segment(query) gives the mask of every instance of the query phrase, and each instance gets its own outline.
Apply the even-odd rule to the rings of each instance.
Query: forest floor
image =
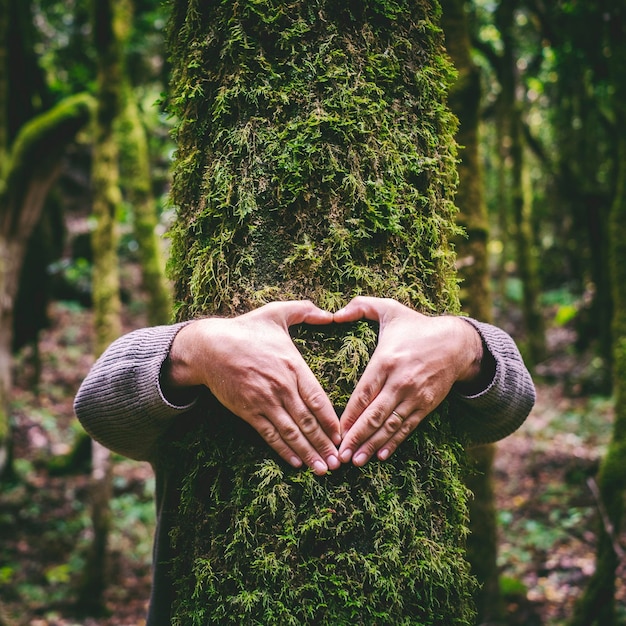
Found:
[[[53,462],[69,451],[81,430],[73,416],[72,401],[78,386],[92,363],[91,312],[64,302],[53,305],[51,327],[42,333],[40,344],[41,369],[38,386],[33,384],[33,370],[28,349],[16,359],[13,411],[17,484],[0,492],[0,626],[140,626],[145,623],[145,611],[150,588],[151,540],[154,520],[152,475],[148,465],[116,457],[113,508],[114,528],[110,538],[110,585],[106,594],[108,615],[97,618],[77,617],[72,609],[76,585],[92,532],[87,504],[88,480],[86,473],[64,474]],[[574,603],[594,569],[597,507],[590,487],[611,433],[612,399],[600,396],[575,396],[561,374],[547,382],[537,379],[538,403],[520,430],[498,444],[494,472],[500,538],[499,560],[510,625],[566,625]],[[568,372],[572,365],[568,347],[572,338],[562,332],[553,338],[554,356],[545,371]],[[618,571],[618,609],[626,624],[626,563]],[[125,331],[143,324],[141,309],[125,311]]]

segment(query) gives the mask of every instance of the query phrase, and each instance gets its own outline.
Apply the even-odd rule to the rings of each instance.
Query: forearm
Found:
[[[470,388],[456,385],[450,397],[458,407],[458,426],[473,444],[494,442],[507,436],[520,427],[530,412],[535,402],[535,389],[532,379],[514,342],[508,334],[495,326],[464,317],[475,328],[482,338],[486,357],[492,364],[486,363],[485,372],[490,367],[492,372],[492,376],[483,376],[481,384]]]
[[[174,418],[188,411],[194,402],[187,392],[183,402],[176,404],[180,398],[164,394],[160,381],[161,371],[175,337],[185,323],[175,325],[146,328],[132,332],[116,340],[96,362],[78,390],[74,405],[76,415],[87,432],[95,439],[112,450],[135,459],[150,460],[156,441],[169,426]]]

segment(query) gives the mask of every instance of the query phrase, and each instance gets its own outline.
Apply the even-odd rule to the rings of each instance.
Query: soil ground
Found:
[[[100,617],[76,616],[71,606],[91,535],[87,498],[89,477],[83,472],[62,475],[51,463],[69,451],[81,430],[73,416],[72,401],[77,388],[92,362],[91,314],[88,310],[58,302],[51,311],[52,326],[42,333],[40,344],[41,373],[35,385],[31,351],[25,349],[16,360],[12,415],[15,428],[15,453],[18,482],[0,493],[0,626],[140,626],[145,623],[145,611],[150,589],[151,538],[154,519],[152,502],[153,480],[149,465],[116,458],[113,507],[114,527],[110,541],[110,584],[106,596],[108,614]],[[566,623],[574,603],[593,570],[598,508],[593,495],[593,480],[610,434],[612,415],[611,398],[574,396],[561,375],[548,382],[537,381],[538,403],[521,429],[497,445],[494,475],[500,536],[499,559],[510,624],[557,626]],[[555,341],[560,355],[550,365],[552,371],[568,371],[566,347],[571,338],[563,336]],[[620,613],[626,624],[626,563],[618,571],[618,602]],[[125,312],[125,331],[144,324],[140,310]]]

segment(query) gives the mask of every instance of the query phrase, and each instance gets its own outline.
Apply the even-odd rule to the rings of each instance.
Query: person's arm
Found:
[[[148,458],[156,441],[177,415],[189,409],[198,390],[205,386],[223,406],[250,424],[283,459],[296,467],[306,464],[320,475],[338,467],[339,422],[331,403],[289,336],[289,326],[302,323],[325,324],[332,322],[332,315],[305,301],[272,303],[235,318],[207,318],[172,327],[169,335],[163,330],[145,329],[115,342],[96,364],[79,391],[75,404],[77,415],[88,432],[107,447],[135,458]]]
[[[295,467],[305,464],[318,475],[340,466],[337,448],[340,442],[339,420],[330,401],[290,337],[288,330],[294,324],[330,324],[333,315],[306,301],[274,302],[235,318],[211,318],[196,321],[181,330],[172,346],[166,373],[169,388],[187,388],[199,385],[207,387],[222,405],[252,426],[281,457]]]
[[[196,401],[197,393],[187,391],[183,397],[171,399],[165,396],[160,381],[162,367],[167,358],[172,344],[179,331],[184,327],[185,323],[176,325],[145,328],[131,332],[113,342],[95,363],[81,385],[74,401],[75,414],[87,432],[106,447],[125,456],[140,460],[150,460],[157,440],[170,425],[172,420],[190,410]]]
[[[451,401],[462,406],[459,412],[458,427],[467,437],[469,443],[474,445],[495,442],[511,434],[521,426],[529,414],[536,400],[535,386],[515,343],[508,333],[493,325],[477,321],[470,318],[462,318],[478,332],[482,341],[486,362],[484,370],[486,376],[472,385],[458,384],[452,387]]]
[[[380,324],[378,345],[348,403],[340,421],[344,436],[339,451],[342,462],[352,461],[355,465],[363,465],[375,454],[381,461],[389,457],[397,447],[451,392],[468,406],[470,415],[466,424],[460,425],[474,442],[492,440],[508,433],[524,420],[534,402],[534,386],[511,339],[504,350],[492,350],[474,322],[457,316],[425,316],[391,299],[357,297],[334,315],[335,322],[347,322],[365,318]],[[491,347],[496,348],[507,333],[499,332]],[[514,373],[505,355],[515,362]],[[484,336],[492,337],[484,325]],[[515,398],[508,398],[509,393],[520,394]]]

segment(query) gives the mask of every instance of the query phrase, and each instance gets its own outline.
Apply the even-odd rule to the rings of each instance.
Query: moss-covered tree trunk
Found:
[[[150,325],[165,324],[171,321],[172,313],[172,298],[170,286],[165,275],[164,253],[156,232],[158,221],[155,198],[152,189],[149,148],[145,128],[142,122],[139,106],[129,78],[125,72],[123,78],[122,96],[123,100],[120,127],[122,185],[132,210],[134,231],[138,246],[138,253],[141,267],[143,291],[147,301],[147,315]],[[122,37],[123,43],[127,40],[132,28],[134,11],[131,4]]]
[[[510,195],[513,238],[515,243],[517,269],[523,288],[522,310],[525,328],[525,355],[529,363],[534,366],[545,358],[546,351],[545,340],[545,327],[539,304],[540,284],[538,271],[536,247],[531,227],[532,193],[528,181],[528,166],[526,162],[520,103],[516,95],[518,84],[513,30],[516,7],[514,2],[501,2],[496,13],[496,20],[503,44],[503,49],[498,69],[501,91],[498,101],[499,117],[504,126],[504,132],[500,139],[506,141],[509,147],[508,154],[510,161]]]
[[[445,57],[436,4],[430,1],[330,0],[209,2],[175,1],[170,36],[173,65],[172,103],[180,121],[172,197],[179,213],[173,233],[171,269],[176,282],[180,319],[208,314],[229,315],[244,312],[272,299],[308,298],[333,311],[357,293],[393,297],[430,314],[458,310],[456,281],[449,241],[456,233],[452,193],[456,181],[453,119],[444,105],[451,72]],[[172,470],[182,472],[181,502],[172,538],[178,555],[173,566],[177,592],[172,624],[469,624],[472,620],[472,580],[464,554],[467,515],[466,490],[460,477],[461,449],[445,404],[386,462],[372,461],[363,468],[347,465],[323,478],[285,466],[252,432],[218,406],[181,441],[171,444]],[[337,408],[341,410],[374,343],[376,330],[363,323],[348,328],[294,329],[296,341]]]
[[[11,145],[0,176],[0,477],[6,472],[11,475],[9,439],[10,435],[8,405],[11,386],[11,372],[13,329],[13,310],[18,288],[18,283],[29,237],[39,220],[46,197],[60,171],[60,159],[64,150],[90,118],[91,100],[88,96],[75,96],[60,103],[50,110],[36,116],[21,128]]]
[[[42,102],[40,87],[37,83],[38,69],[33,57],[30,33],[32,26],[29,3],[15,0],[0,0],[0,480],[11,479],[13,475],[9,413],[9,396],[12,384],[11,370],[13,335],[13,311],[18,289],[18,283],[28,240],[40,217],[45,199],[59,172],[60,159],[65,149],[89,118],[89,102],[85,96],[75,97],[44,111],[33,109],[33,102]]]
[[[599,530],[596,551],[596,568],[577,607],[571,622],[572,626],[615,626],[621,622],[616,614],[615,600],[616,588],[616,569],[620,561],[626,557],[625,551],[619,540],[623,517],[626,492],[626,294],[624,288],[626,281],[626,135],[623,130],[626,123],[626,85],[621,78],[626,58],[626,15],[620,2],[609,2],[605,19],[607,43],[610,49],[609,60],[609,74],[613,88],[613,109],[617,143],[616,184],[610,215],[610,262],[613,299],[613,379],[615,402],[615,412],[612,437],[598,474],[599,502]]]
[[[460,120],[456,139],[459,144],[459,182],[456,199],[459,210],[458,222],[464,227],[466,235],[457,239],[456,246],[461,287],[461,303],[464,313],[482,321],[492,322],[492,305],[488,261],[488,218],[484,195],[484,182],[479,151],[480,106],[481,100],[480,71],[473,61],[467,17],[464,0],[442,0],[442,24],[446,38],[446,47],[459,74],[450,92],[450,107]],[[497,530],[495,501],[492,477],[492,466],[495,453],[495,445],[484,445],[469,449],[472,468],[465,481],[473,496],[469,504],[470,520],[467,547],[469,561],[479,583],[475,596],[478,623],[496,624],[503,619],[504,609],[500,591],[497,561]]]
[[[98,54],[97,110],[93,127],[93,153],[92,172],[93,204],[92,213],[95,223],[92,239],[94,261],[92,282],[95,340],[94,352],[97,358],[121,333],[119,286],[117,217],[121,202],[119,183],[118,148],[116,143],[115,124],[121,108],[122,62],[122,46],[119,34],[128,18],[128,0],[93,0],[93,27],[95,48]],[[79,586],[77,604],[80,609],[91,614],[97,614],[105,609],[103,594],[107,584],[107,549],[111,520],[110,506],[112,473],[110,452],[99,444],[93,441],[90,493],[93,535]]]
[[[138,247],[138,254],[141,267],[143,292],[146,298],[148,322],[152,325],[165,324],[171,321],[173,312],[171,288],[165,273],[165,253],[157,234],[158,218],[156,210],[156,201],[153,193],[147,136],[141,118],[139,109],[130,85],[126,83],[124,90],[124,107],[121,127],[123,147],[122,163],[124,174],[124,186],[128,201],[132,208],[134,232]]]

